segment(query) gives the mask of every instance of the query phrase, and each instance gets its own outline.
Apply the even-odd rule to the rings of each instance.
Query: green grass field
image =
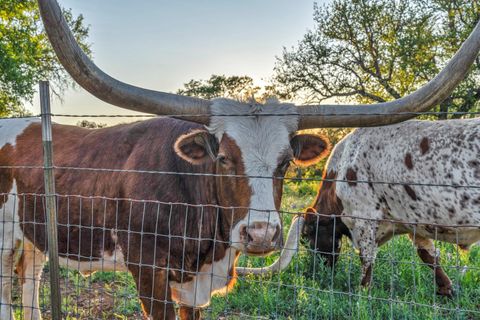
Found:
[[[374,281],[370,291],[359,287],[360,266],[357,254],[346,240],[334,275],[324,267],[322,261],[303,246],[298,255],[287,269],[278,275],[240,277],[234,290],[224,297],[215,297],[212,304],[204,313],[206,318],[217,319],[355,319],[480,319],[480,247],[474,247],[467,253],[459,252],[454,245],[438,243],[442,258],[442,264],[454,283],[456,294],[453,299],[436,296],[432,271],[422,264],[408,238],[400,236],[381,247],[373,273]],[[63,308],[69,319],[142,319],[132,278],[124,273],[96,273],[88,278],[83,278],[77,272],[62,270]],[[285,211],[301,211],[313,201],[317,186],[315,182],[303,182],[286,184],[283,205]],[[240,265],[257,266],[267,265],[275,259],[276,255],[265,258],[240,258]],[[48,320],[48,285],[42,287],[42,305]],[[287,230],[291,217],[287,216],[284,221]]]

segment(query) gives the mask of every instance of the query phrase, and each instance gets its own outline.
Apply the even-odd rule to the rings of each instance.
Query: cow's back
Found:
[[[168,203],[212,203],[212,193],[189,185],[207,178],[172,174],[178,172],[205,172],[205,167],[191,165],[176,155],[172,146],[178,137],[202,126],[184,121],[167,118],[155,118],[150,120],[93,130],[78,127],[55,124],[53,128],[53,145],[59,228],[59,255],[83,261],[89,261],[103,258],[107,260],[116,255],[119,245],[131,249],[127,260],[139,263],[141,252],[154,252],[156,247],[160,248],[157,258],[153,254],[142,258],[144,263],[155,264],[154,259],[165,259],[167,254],[161,250],[169,250],[173,256],[183,252],[183,243],[180,237],[169,245],[167,237],[155,237],[154,234],[171,235],[182,235],[184,230],[184,220],[188,211],[188,223],[194,225],[201,216],[197,209]],[[45,214],[41,199],[44,193],[43,170],[43,153],[40,122],[36,121],[19,130],[14,142],[5,146],[0,155],[1,165],[15,165],[16,169],[0,170],[0,175],[9,176],[9,189],[14,184],[19,195],[16,207],[18,224],[22,227],[23,235],[42,251],[46,250]],[[208,228],[206,211],[203,216],[206,232],[213,228]],[[193,227],[186,236],[199,237]],[[196,245],[190,245],[188,250],[198,250]],[[1,159],[6,153],[9,161]],[[209,234],[204,237],[211,239],[213,235]],[[175,224],[170,224],[174,216]],[[207,242],[203,247],[208,248]]]
[[[134,199],[153,200],[160,200],[151,195],[143,188],[134,188],[125,191],[124,184],[116,184],[117,180],[127,181],[136,174],[129,172],[122,175],[119,171],[149,170],[170,172],[175,171],[179,165],[189,166],[173,153],[173,144],[179,136],[198,126],[194,124],[179,120],[166,118],[156,118],[150,120],[93,130],[73,126],[54,124],[53,129],[53,148],[56,179],[56,189],[59,194],[70,195],[110,197],[126,197]],[[15,162],[17,166],[43,166],[43,156],[40,124],[36,123],[28,127],[18,136],[15,148]],[[19,171],[17,176],[24,181],[23,192],[39,192],[39,188],[43,183],[43,171],[27,169],[30,171]],[[141,179],[145,180],[145,174]]]
[[[478,158],[480,151],[480,118],[471,120],[427,121],[409,121],[394,126],[357,129],[348,136],[335,148],[328,165],[328,170],[336,172],[338,180],[350,180],[350,182],[336,182],[336,194],[341,200],[347,214],[359,214],[364,217],[394,219],[402,221],[449,225],[480,225],[480,215],[478,211],[480,203],[480,189],[467,187],[480,186],[480,162]]]

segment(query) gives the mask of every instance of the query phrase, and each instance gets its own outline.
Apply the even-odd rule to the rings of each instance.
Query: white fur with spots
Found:
[[[391,182],[396,184],[356,183],[336,182],[336,193],[344,208],[343,215],[356,217],[341,219],[351,231],[354,245],[359,248],[366,265],[370,265],[375,259],[377,245],[381,245],[394,235],[409,233],[420,238],[435,239],[467,246],[480,240],[480,146],[480,118],[470,120],[426,121],[408,121],[394,126],[357,129],[342,140],[334,149],[327,165],[327,172],[337,172],[337,180],[346,180],[350,170],[350,181],[353,171],[357,181]],[[417,225],[376,222],[375,219],[390,219],[408,223],[419,223]],[[432,225],[454,225],[459,227],[433,227]],[[418,186],[411,183],[438,185],[446,186]]]

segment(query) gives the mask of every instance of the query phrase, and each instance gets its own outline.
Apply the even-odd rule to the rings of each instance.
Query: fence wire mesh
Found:
[[[314,212],[305,215],[305,209],[313,202],[314,194],[305,193],[299,185],[306,182],[318,186],[322,182],[334,182],[338,184],[395,185],[457,190],[479,190],[480,184],[427,183],[423,181],[387,181],[336,179],[316,175],[307,177],[289,176],[275,178],[285,182],[282,206],[279,212],[283,225],[283,237],[287,238],[287,230],[295,217],[304,216],[310,224],[292,231],[299,236],[293,245],[285,243],[277,249],[296,253],[291,262],[281,272],[269,272],[262,275],[236,274],[231,266],[263,268],[282,258],[278,252],[266,257],[249,257],[229,252],[232,246],[245,245],[245,241],[216,235],[232,234],[234,223],[222,224],[223,220],[235,221],[240,212],[261,212],[273,220],[273,213],[248,207],[225,207],[204,203],[165,202],[148,199],[109,196],[107,191],[102,195],[66,194],[57,188],[59,262],[62,267],[60,277],[63,317],[69,319],[145,319],[144,311],[150,314],[162,314],[168,320],[170,308],[181,316],[199,317],[197,308],[189,310],[185,305],[195,305],[202,309],[202,317],[212,319],[377,319],[480,319],[480,250],[476,245],[468,249],[459,239],[468,233],[477,237],[480,227],[473,219],[471,223],[425,224],[420,221],[404,221],[347,215],[340,216]],[[13,187],[0,195],[2,221],[0,238],[2,259],[0,274],[1,319],[34,319],[51,317],[49,267],[45,253],[47,249],[45,195],[39,185],[37,193],[20,193]],[[123,182],[133,175],[150,176],[177,176],[180,180],[185,178],[274,179],[268,176],[258,176],[154,170],[58,166],[53,165],[55,175],[70,176],[71,183],[105,183],[105,189],[122,187],[109,185],[109,178],[115,174],[122,174]],[[392,239],[381,245],[375,255],[369,286],[361,285],[366,276],[361,264],[372,256],[358,250],[347,237],[335,233],[343,218],[358,226],[370,224],[388,226]],[[36,164],[16,165],[2,165],[0,158],[0,183],[9,171],[21,170],[33,175],[45,168]],[[331,222],[322,233],[316,231],[325,219]],[[457,239],[451,243],[442,241],[445,232]],[[315,238],[305,236],[313,225]],[[430,240],[425,238],[425,228],[433,235]],[[15,234],[23,234],[20,242]],[[235,285],[225,286],[235,279]]]

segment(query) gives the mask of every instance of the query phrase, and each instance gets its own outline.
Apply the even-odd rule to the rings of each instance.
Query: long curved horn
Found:
[[[303,129],[325,127],[362,127],[387,125],[397,123],[415,117],[416,113],[426,111],[445,100],[465,77],[476,58],[480,49],[480,20],[468,38],[450,61],[440,73],[433,79],[425,85],[411,94],[400,99],[394,101],[370,105],[315,105],[299,106],[298,111],[300,115],[299,129]]]
[[[269,266],[265,267],[257,268],[237,267],[236,270],[238,275],[247,275],[251,274],[256,275],[261,275],[263,274],[280,272],[287,267],[298,250],[299,237],[301,233],[304,223],[304,218],[301,216],[296,216],[293,220],[287,236],[287,240],[284,246],[278,259]]]
[[[108,103],[127,109],[142,112],[161,115],[178,115],[184,119],[204,124],[209,124],[210,107],[211,102],[207,100],[150,90],[127,84],[111,77],[95,65],[80,48],[69,28],[56,0],[38,0],[41,16],[50,41],[61,63],[76,82],[85,89],[98,98]],[[206,115],[204,117],[194,115]]]

